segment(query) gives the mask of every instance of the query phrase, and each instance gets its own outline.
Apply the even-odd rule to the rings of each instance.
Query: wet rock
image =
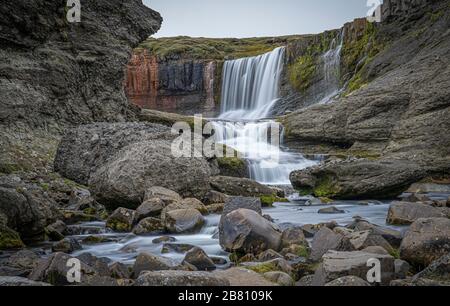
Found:
[[[105,207],[96,201],[92,196],[89,190],[84,189],[76,187],[78,188],[73,188],[69,199],[68,208],[74,210],[79,211],[88,212],[92,214],[100,213],[100,212],[105,210]]]
[[[401,242],[403,238],[401,232],[393,229],[372,224],[365,220],[357,219],[352,223],[348,225],[348,228],[359,231],[371,230],[373,234],[381,235],[385,239],[394,247],[399,247]]]
[[[140,276],[141,272],[146,271],[157,271],[170,270],[174,268],[176,264],[170,260],[166,258],[147,253],[140,253],[137,257],[133,267],[133,274],[135,278]]]
[[[277,271],[273,271],[275,272],[268,272],[264,273],[264,277],[270,281],[277,284],[281,286],[294,286],[295,282],[294,281],[290,275],[286,273]]]
[[[333,206],[325,208],[319,210],[318,213],[321,214],[342,214],[346,212],[344,210],[340,210],[335,207],[336,206]]]
[[[207,286],[205,287],[218,286],[229,286],[230,282],[226,279],[222,277],[206,272],[173,271],[161,271],[157,272],[143,272],[136,281],[134,285],[137,286],[191,286],[200,287]]]
[[[370,286],[370,284],[364,280],[359,277],[355,276],[346,276],[339,278],[324,285],[327,287],[359,287]]]
[[[426,267],[436,260],[450,252],[450,219],[444,218],[430,218],[426,219],[420,219],[414,222],[406,233],[400,247],[400,253],[401,259],[403,259],[415,266]]]
[[[186,262],[193,265],[194,266],[200,271],[211,271],[216,269],[216,267],[213,261],[201,248],[195,247],[187,252],[186,254],[183,262]]]
[[[412,279],[412,283],[419,286],[425,286],[423,285],[434,286],[450,286],[450,254],[447,254],[436,260],[431,263],[427,268],[415,275]]]
[[[222,216],[225,216],[230,213],[238,209],[247,209],[252,210],[260,214],[262,214],[261,202],[259,198],[232,196],[227,198],[225,202],[224,207],[222,214]]]
[[[83,244],[92,245],[97,244],[106,243],[114,241],[115,240],[104,236],[99,236],[91,235],[84,238],[83,238],[82,242]]]
[[[222,220],[219,226],[220,243],[223,249],[230,252],[250,253],[257,254],[268,249],[279,250],[281,245],[281,233],[277,226],[263,218],[261,215],[254,211],[246,209],[238,209],[222,217]]]
[[[259,287],[276,286],[276,284],[266,279],[262,275],[250,270],[242,268],[232,268],[225,270],[218,270],[212,273],[217,276],[225,279],[229,282],[230,286],[237,287],[257,286]]]
[[[54,223],[49,225],[45,228],[46,235],[48,236],[50,240],[55,241],[59,241],[65,238],[63,233],[66,231],[67,227],[66,225],[63,221],[59,220]]]
[[[163,223],[160,219],[149,217],[144,219],[143,219],[134,227],[133,232],[136,235],[144,235],[157,234],[165,231],[165,227]]]
[[[52,251],[55,252],[60,252],[69,254],[77,250],[83,249],[82,248],[82,247],[76,239],[72,238],[65,238],[59,242],[55,242],[52,246]]]
[[[393,202],[390,207],[387,218],[387,223],[395,225],[410,225],[415,221],[421,218],[434,218],[447,217],[449,211],[445,211],[446,209],[432,207],[432,206],[420,203],[406,202]]]
[[[146,201],[154,199],[158,199],[162,201],[164,206],[167,206],[174,203],[179,202],[183,199],[182,198],[179,193],[178,193],[174,191],[163,187],[154,186],[149,188],[145,191],[144,201]]]
[[[0,276],[0,287],[19,287],[17,286],[32,287],[51,286],[50,284],[42,282],[34,281],[23,277],[11,276]]]
[[[210,181],[211,187],[215,190],[230,196],[256,197],[265,196],[272,196],[275,192],[271,188],[258,183],[252,180],[243,178],[228,177],[222,176],[218,176],[216,177],[212,177]]]
[[[95,256],[90,253],[84,253],[76,257],[78,259],[96,271],[97,276],[103,276],[108,277],[110,276],[110,272],[108,266],[110,262],[111,261],[107,258],[100,258]]]
[[[287,229],[283,231],[281,239],[281,248],[286,248],[290,246],[291,245],[302,245],[308,247],[309,247],[309,245],[304,235],[303,229],[300,227],[293,227]]]
[[[380,261],[381,265],[381,280],[383,284],[387,285],[390,281],[394,279],[395,274],[394,263],[394,258],[389,255],[381,255],[370,253],[365,253],[360,251],[352,252],[344,252],[330,251],[323,256],[323,262],[316,271],[313,283],[314,286],[322,286],[332,281],[345,276],[355,276],[366,279],[367,273],[371,268],[368,264],[370,259],[376,259]]]
[[[219,257],[210,257],[214,264],[218,266],[223,266],[228,264],[228,261],[226,259]]]
[[[410,272],[411,267],[408,262],[398,259],[396,259],[394,263],[395,269],[395,277],[398,279],[404,279],[408,276],[409,270]]]
[[[152,241],[153,244],[158,244],[166,242],[175,242],[177,239],[173,237],[167,236],[164,236],[157,238]]]
[[[106,223],[106,227],[118,232],[130,232],[132,229],[134,223],[135,217],[135,211],[133,210],[128,209],[124,208],[117,208],[108,218]]]
[[[40,260],[39,264],[34,268],[29,277],[32,281],[39,281],[49,283],[53,285],[72,285],[68,282],[67,275],[68,271],[74,266],[68,266],[69,260],[74,258],[64,253],[53,253],[49,258]],[[92,276],[97,275],[96,271],[83,262],[81,262],[80,270],[81,276],[81,282],[86,281],[88,277]]]
[[[343,235],[337,234],[333,232],[333,231],[326,227],[322,227],[314,236],[311,246],[311,250],[310,259],[314,261],[319,261],[325,253],[326,253],[330,250],[337,250],[340,246],[344,237]]]
[[[210,190],[205,196],[203,199],[203,203],[207,204],[205,205],[219,204],[223,204],[227,200],[228,196],[220,192],[212,190]]]
[[[161,253],[164,254],[172,252],[179,253],[181,253],[182,254],[187,252],[194,248],[195,248],[195,246],[188,244],[167,243],[166,243],[164,243]]]
[[[426,195],[424,194],[414,193],[404,198],[403,199],[404,202],[428,202],[432,200]]]
[[[159,217],[162,211],[165,206],[164,202],[161,199],[157,198],[151,198],[142,203],[136,210],[136,222],[138,222],[143,219],[150,217]]]
[[[200,230],[203,226],[205,222],[204,218],[198,210],[194,209],[180,209],[178,210],[174,210],[166,213],[165,220],[165,226],[167,230],[171,233],[185,233],[194,232]]]
[[[87,222],[99,221],[101,220],[98,215],[87,214],[83,212],[70,210],[63,210],[63,215],[62,220],[68,225],[73,225],[78,223]]]
[[[0,271],[1,275],[8,276],[21,276],[25,277],[29,275],[32,270],[36,267],[38,263],[40,258],[38,254],[31,250],[21,250],[11,255],[6,261],[4,265],[0,264],[2,266],[2,270]]]
[[[224,206],[224,204],[211,204],[207,206],[208,213],[211,214],[223,214]]]
[[[24,243],[23,243],[19,234],[5,225],[0,224],[0,250],[15,249],[19,249],[23,247],[24,247]]]
[[[116,262],[109,267],[111,277],[117,279],[130,279],[131,277],[131,268],[124,264],[119,262]]]

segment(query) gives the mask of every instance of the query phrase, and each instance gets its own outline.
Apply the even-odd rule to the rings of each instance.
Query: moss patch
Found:
[[[329,175],[324,175],[323,177],[319,179],[313,192],[316,197],[325,197],[332,198],[338,194],[339,190],[335,184],[335,182],[333,178]]]
[[[230,170],[237,171],[235,170],[240,170],[246,167],[246,162],[241,159],[237,157],[220,157],[222,158],[217,158],[217,159],[219,166],[219,167]]]
[[[285,198],[281,198],[275,195],[265,195],[267,196],[262,196],[260,197],[261,203],[263,207],[269,207],[273,206],[274,203],[284,203],[289,202],[289,200]]]
[[[306,55],[298,58],[296,62],[288,67],[288,73],[290,82],[294,89],[298,91],[303,92],[307,90],[311,86],[312,80],[316,72],[316,63],[311,55]]]
[[[263,274],[268,272],[279,271],[279,270],[276,264],[272,262],[267,262],[269,263],[263,263],[258,265],[252,266],[243,266],[243,268],[253,271],[258,273]]]
[[[18,249],[24,247],[24,244],[21,239],[18,233],[11,229],[5,226],[1,225],[0,226],[0,250],[14,249]]]

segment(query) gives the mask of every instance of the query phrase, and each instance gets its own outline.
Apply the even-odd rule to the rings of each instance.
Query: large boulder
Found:
[[[130,232],[132,229],[135,222],[135,211],[121,207],[115,210],[108,218],[106,224],[107,227],[113,230],[120,232]]]
[[[196,272],[184,271],[158,271],[156,272],[144,272],[139,276],[134,285],[137,286],[187,286],[204,287],[229,286],[230,282],[226,279],[222,277],[206,272],[194,271]]]
[[[60,252],[69,254],[75,251],[82,249],[82,247],[78,241],[74,238],[65,238],[58,242],[55,242],[52,246],[52,252]]]
[[[157,199],[162,201],[164,206],[165,206],[169,205],[173,203],[182,201],[182,197],[176,192],[163,187],[155,186],[153,186],[147,189],[146,190],[144,196],[144,201],[154,200]]]
[[[213,261],[201,248],[195,247],[187,252],[183,261],[188,263],[194,266],[200,271],[209,271],[217,269]]]
[[[381,235],[375,234],[370,230],[364,231],[358,231],[345,235],[339,248],[340,250],[351,251],[361,250],[365,249],[369,247],[381,247],[391,254],[395,251],[393,248]]]
[[[226,198],[223,209],[222,213],[223,217],[235,210],[240,209],[247,209],[252,210],[262,215],[261,201],[259,198],[251,197],[230,196]]]
[[[246,254],[250,253],[257,254],[268,249],[279,250],[281,246],[281,238],[282,234],[277,226],[266,219],[256,212],[248,209],[238,209],[222,217],[222,221],[219,226],[219,233],[220,243],[223,249],[230,252],[236,252]]]
[[[326,227],[322,227],[314,236],[311,246],[311,250],[310,259],[314,261],[319,261],[325,253],[326,253],[330,250],[337,250],[340,246],[344,237],[344,236],[333,231]]]
[[[140,253],[137,257],[133,267],[133,273],[136,278],[144,271],[155,271],[170,270],[172,269],[177,265],[169,259],[151,254],[147,253]]]
[[[143,202],[136,210],[136,215],[135,217],[137,222],[145,218],[150,217],[158,217],[160,216],[162,211],[165,206],[164,202],[161,199],[157,198],[153,198]]]
[[[159,219],[151,217],[149,217],[139,221],[139,223],[134,227],[133,232],[136,235],[150,235],[159,234],[163,232],[164,232],[165,228],[164,223]]]
[[[355,221],[346,226],[350,229],[357,231],[362,231],[371,230],[373,234],[381,235],[387,241],[394,247],[399,247],[401,242],[403,238],[401,232],[387,227],[382,227],[371,223],[365,220],[359,219],[355,219]]]
[[[198,210],[194,209],[178,209],[171,211],[167,212],[165,216],[165,226],[167,230],[171,233],[185,233],[194,232],[201,229],[205,223],[205,219]]]
[[[423,286],[450,286],[450,253],[434,261],[425,269],[417,274],[412,278],[412,283],[416,285]]]
[[[450,211],[446,208],[433,207],[429,205],[421,203],[415,202],[393,202],[390,207],[387,218],[387,223],[395,225],[410,225],[415,221],[421,218],[435,218],[446,217],[450,215]]]
[[[401,258],[418,267],[426,267],[436,260],[450,252],[450,219],[444,218],[430,218],[428,219],[420,219],[414,222],[405,235],[400,247],[400,254]]]
[[[227,195],[234,196],[252,197],[271,196],[276,196],[276,192],[271,188],[249,179],[243,178],[220,176],[216,177],[212,177],[210,182],[211,186],[214,190],[218,191]]]
[[[307,247],[309,247],[308,241],[306,239],[304,235],[303,230],[301,227],[293,227],[287,229],[283,231],[281,241],[281,247],[284,248],[288,248],[292,245],[299,245]]]
[[[358,251],[354,252],[344,252],[330,251],[323,256],[323,262],[316,271],[313,283],[314,286],[322,286],[342,277],[349,276],[356,276],[363,279],[367,279],[367,273],[373,267],[368,265],[369,261],[372,259],[376,259],[380,261],[381,275],[381,284],[388,284],[395,277],[394,257],[387,255],[383,255]]]

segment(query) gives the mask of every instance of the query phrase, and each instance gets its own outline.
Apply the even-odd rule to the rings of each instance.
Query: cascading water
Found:
[[[319,103],[324,104],[331,102],[333,98],[337,96],[341,92],[340,79],[340,71],[341,53],[343,44],[344,34],[343,29],[339,36],[339,37],[333,39],[331,43],[328,51],[322,55],[325,91],[323,92],[324,96]]]
[[[249,163],[250,178],[264,184],[281,185],[290,184],[289,176],[292,171],[302,169],[314,165],[315,161],[305,159],[302,155],[288,152],[279,148],[282,140],[273,142],[274,138],[268,135],[282,136],[282,133],[276,133],[280,126],[275,121],[266,119],[270,114],[273,107],[279,99],[280,76],[283,68],[285,48],[281,47],[269,53],[255,57],[246,58],[225,62],[223,73],[221,116],[214,122],[216,142],[226,145],[240,152]]]

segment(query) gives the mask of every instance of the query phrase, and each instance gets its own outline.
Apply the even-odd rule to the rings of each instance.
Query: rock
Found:
[[[395,225],[410,225],[415,221],[421,218],[437,218],[444,217],[448,216],[448,212],[441,208],[437,208],[424,204],[420,203],[404,202],[393,202],[390,207],[387,218],[387,223]]]
[[[268,272],[264,273],[264,277],[270,281],[277,284],[281,286],[294,286],[295,283],[291,276],[283,272],[275,271],[273,272]]]
[[[67,228],[66,224],[63,221],[59,220],[54,223],[49,225],[45,228],[45,231],[50,240],[55,241],[59,241],[65,238],[63,234],[66,230]]]
[[[216,267],[213,261],[201,248],[195,247],[187,252],[183,261],[193,265],[194,266],[200,271],[211,271],[216,269]]]
[[[293,270],[292,266],[284,259],[282,258],[278,258],[264,262],[247,262],[241,263],[241,266],[256,272],[258,273],[262,273],[274,271],[280,271],[284,272],[288,274],[292,274]]]
[[[110,260],[107,258],[99,258],[95,256],[90,253],[84,253],[76,257],[78,259],[96,271],[97,276],[104,277],[109,277],[110,275],[110,271],[108,267]]]
[[[373,234],[381,235],[385,239],[394,247],[398,248],[403,238],[402,233],[396,230],[385,227],[383,227],[369,223],[370,222],[363,220],[359,219],[348,225],[348,229],[349,228],[353,230],[360,231],[371,230]]]
[[[291,245],[302,245],[308,247],[309,247],[309,245],[304,235],[303,230],[301,227],[292,227],[294,228],[289,228],[284,231],[283,231],[281,239],[281,248],[287,248]]]
[[[222,214],[222,216],[225,216],[230,213],[238,209],[247,209],[252,210],[258,213],[258,214],[262,214],[261,202],[259,198],[233,196],[227,198],[225,202]]]
[[[172,252],[179,253],[185,253],[189,251],[194,248],[195,248],[195,246],[188,244],[184,244],[168,243],[164,243],[163,247],[162,248],[161,253],[164,254]]]
[[[427,268],[415,275],[412,279],[412,283],[421,286],[425,285],[436,286],[450,286],[450,254],[447,254],[432,262]]]
[[[185,198],[187,199],[183,199],[180,203],[182,208],[185,209],[195,209],[197,210],[204,215],[208,214],[208,210],[206,206],[200,201],[194,198]]]
[[[63,216],[62,220],[67,224],[72,225],[80,223],[87,222],[102,221],[101,220],[98,216],[94,215],[87,214],[79,211],[63,210]]]
[[[163,222],[159,219],[151,217],[143,219],[134,227],[133,232],[136,235],[147,235],[158,234],[164,232],[165,228]]]
[[[345,236],[349,235],[355,232],[354,230],[344,227],[337,227],[332,230],[337,234],[339,234]]]
[[[395,275],[397,279],[405,279],[408,275],[409,272],[411,268],[409,264],[405,261],[398,259],[397,258],[394,262],[395,270]]]
[[[306,238],[312,238],[321,228],[326,227],[332,230],[336,227],[338,226],[336,222],[332,221],[334,222],[324,223],[323,223],[316,225],[312,225],[310,224],[304,225],[301,227],[303,231]]]
[[[122,263],[118,262],[116,262],[109,267],[111,277],[115,278],[116,279],[130,279],[131,277],[131,272],[129,267]]]
[[[158,244],[166,242],[175,242],[177,239],[173,237],[167,236],[162,236],[162,237],[154,239],[152,242],[154,244]]]
[[[117,208],[108,218],[106,223],[106,227],[119,232],[130,232],[132,229],[133,225],[135,221],[135,212],[136,211],[120,207],[122,208]]]
[[[311,250],[310,259],[314,261],[319,261],[325,253],[326,253],[330,250],[337,250],[341,244],[344,237],[342,235],[334,233],[333,231],[326,227],[322,227],[314,236],[311,246]]]
[[[307,275],[303,277],[296,283],[296,286],[303,287],[307,287],[312,286],[313,278],[314,280],[314,275]]]
[[[273,250],[269,249],[261,253],[257,256],[258,261],[263,262],[270,261],[270,260],[283,258],[283,255],[282,255],[278,253]]]
[[[60,252],[64,253],[69,254],[77,250],[83,249],[82,248],[82,247],[76,239],[72,238],[65,238],[59,242],[55,242],[52,246],[52,251],[56,253],[56,252]]]
[[[424,194],[414,193],[402,199],[405,202],[428,202],[432,200],[426,195]]]
[[[203,199],[202,201],[207,205],[217,204],[221,204],[225,203],[228,197],[228,196],[220,192],[213,190],[209,190]]]
[[[293,256],[295,259],[302,258],[309,258],[310,252],[310,247],[306,245],[301,245],[293,244],[288,247],[283,249],[282,248],[281,254],[283,254],[287,260],[289,256]]]
[[[389,255],[381,255],[370,253],[365,253],[360,251],[352,252],[344,252],[330,251],[323,256],[323,262],[316,271],[313,283],[314,286],[322,286],[332,281],[345,276],[356,276],[366,280],[368,271],[373,267],[368,265],[369,259],[376,259],[380,261],[381,265],[381,278],[382,284],[388,284],[394,277],[394,258]]]
[[[406,233],[400,247],[400,255],[401,259],[405,260],[415,266],[421,267],[425,267],[429,265],[434,261],[447,254],[450,250],[450,219],[444,218],[429,218],[427,219],[419,219],[412,224]]]
[[[318,213],[321,214],[341,214],[345,213],[345,211],[337,209],[336,207],[332,206],[330,207],[324,208],[319,210]]]
[[[135,278],[139,277],[143,271],[157,271],[170,270],[174,268],[176,264],[170,260],[166,258],[147,253],[140,253],[137,257],[133,267],[133,274]]]
[[[82,243],[84,244],[91,245],[105,243],[112,242],[115,240],[104,236],[99,236],[91,235],[84,238],[83,237]]]
[[[198,210],[194,209],[180,209],[178,210],[174,210],[166,213],[165,222],[165,226],[167,230],[171,233],[183,233],[194,232],[202,228],[205,222],[204,218]]]
[[[370,284],[364,280],[359,277],[355,276],[346,276],[339,278],[324,285],[327,287],[359,287],[370,286]]]
[[[276,284],[264,278],[262,275],[250,270],[242,268],[231,268],[226,270],[218,270],[213,272],[213,275],[226,279],[229,282],[230,286],[237,287],[246,287],[250,286],[259,287],[275,286]]]
[[[19,249],[25,246],[21,239],[19,233],[11,229],[5,225],[0,224],[0,250],[15,249]]]
[[[224,206],[224,204],[211,204],[207,206],[208,213],[211,214],[219,214],[219,215],[223,214]]]
[[[182,201],[182,197],[176,192],[163,187],[161,187],[154,186],[149,188],[145,191],[144,201],[148,201],[154,199],[158,199],[162,201],[164,207],[174,203]]]
[[[105,210],[105,207],[97,202],[91,195],[91,194],[88,190],[77,187],[78,188],[73,188],[69,199],[68,208],[73,210],[80,211],[89,212],[92,214],[98,213]]]
[[[222,217],[222,220],[219,226],[220,243],[223,249],[230,252],[250,253],[257,254],[268,249],[279,250],[281,245],[281,233],[277,227],[272,223],[263,218],[261,215],[251,210],[245,209],[238,209]]]
[[[150,186],[161,186],[180,193],[184,197],[203,198],[210,188],[208,183],[213,171],[205,158],[177,157],[172,153],[172,140],[157,139],[131,144],[109,158],[107,163],[103,164],[91,175],[89,184],[96,199],[103,204],[116,207],[123,206],[135,208],[142,203],[142,198]]]
[[[276,193],[271,188],[258,183],[252,180],[243,178],[228,177],[222,176],[218,176],[216,177],[212,177],[210,181],[211,187],[215,190],[230,196],[256,197],[265,196],[272,196]]]
[[[50,284],[42,282],[33,281],[23,277],[0,276],[0,287],[19,287],[17,286],[32,287],[51,286]]]
[[[91,276],[93,277],[88,277],[84,283],[82,285],[85,287],[115,287],[119,286],[119,282],[118,280],[108,276]]]
[[[158,217],[160,216],[162,211],[165,206],[164,202],[161,199],[157,198],[151,198],[142,203],[136,210],[136,217],[135,215],[136,222],[138,222],[143,219],[150,217]]]
[[[158,272],[146,272],[142,273],[136,281],[135,286],[179,286],[188,287],[192,286],[199,287],[208,286],[206,287],[223,286],[229,286],[230,282],[224,278],[215,275],[208,272],[199,272],[177,271],[160,271]]]
[[[36,267],[39,261],[39,257],[37,253],[33,251],[29,250],[20,250],[9,257],[4,264],[3,268],[9,270],[9,273],[2,273],[2,275],[9,276],[21,276],[25,277],[29,275],[32,270]]]
[[[377,254],[382,255],[389,255],[388,251],[384,248],[380,246],[369,246],[361,250],[362,252],[369,253]]]
[[[340,250],[351,251],[362,250],[368,247],[373,246],[379,246],[385,249],[390,255],[394,251],[393,247],[380,235],[373,234],[371,230],[366,231],[362,231],[354,232],[350,234],[345,236],[340,246]]]
[[[422,193],[450,193],[450,185],[446,184],[425,183],[414,183],[404,192],[417,194]],[[419,200],[422,201],[424,200]]]
[[[29,277],[32,281],[39,281],[49,283],[53,285],[72,285],[68,281],[67,274],[73,266],[68,266],[69,260],[74,258],[64,253],[53,253],[49,258],[41,260],[38,265],[34,268]],[[96,271],[81,261],[80,270],[82,283],[87,280],[87,278],[97,275]]]

